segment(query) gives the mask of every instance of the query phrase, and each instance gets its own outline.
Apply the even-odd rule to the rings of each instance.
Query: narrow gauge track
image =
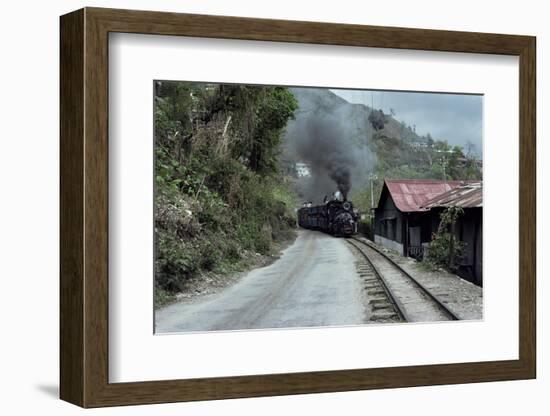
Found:
[[[378,271],[370,259],[362,249],[360,245],[352,242],[349,238],[347,241],[363,259],[364,263],[358,263],[358,270],[361,276],[366,277],[367,288],[369,295],[373,297],[369,302],[372,309],[372,315],[370,320],[376,322],[407,322],[407,317],[403,307],[397,299],[393,295],[388,286],[388,284],[384,278]]]
[[[377,276],[383,284],[385,290],[397,313],[401,319],[407,322],[460,320],[460,318],[432,293],[392,259],[380,250],[361,240],[356,237],[346,240],[362,254],[371,266]]]

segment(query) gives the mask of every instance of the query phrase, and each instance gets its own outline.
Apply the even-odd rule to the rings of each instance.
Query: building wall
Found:
[[[479,285],[482,285],[482,208],[465,208],[463,214],[457,222],[455,231],[457,238],[465,244],[462,265],[458,271],[459,275]]]
[[[454,232],[458,240],[465,243],[464,250],[464,255],[461,266],[456,273],[463,278],[482,286],[482,208],[464,208],[464,214],[459,217],[455,226]],[[422,243],[425,248],[424,255],[426,255],[431,239],[431,233],[437,232],[439,225],[442,208],[435,208],[423,214],[422,219],[418,222],[424,227],[422,233]],[[425,238],[429,230],[430,238],[426,240]]]
[[[404,230],[403,231],[404,221],[403,214],[398,210],[386,188],[383,189],[380,201],[379,206],[375,211],[375,243],[377,237],[381,244],[398,251],[403,254]]]
[[[379,235],[375,235],[375,243],[383,246],[390,249],[398,252],[402,254],[403,252],[403,244],[400,243],[396,241],[383,237]]]

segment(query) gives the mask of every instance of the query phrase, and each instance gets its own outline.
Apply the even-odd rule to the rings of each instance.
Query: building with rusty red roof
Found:
[[[403,212],[418,212],[428,210],[422,208],[428,201],[457,187],[465,183],[462,181],[447,181],[427,179],[414,179],[400,180],[386,179],[384,184],[391,196],[397,209]]]
[[[427,210],[434,208],[441,207],[458,206],[462,208],[482,208],[483,192],[482,182],[468,182],[438,195],[423,203],[421,208]]]
[[[453,231],[465,245],[460,274],[469,280],[481,285],[482,268],[481,259],[482,221],[482,181],[446,181],[426,179],[398,180],[386,179],[374,214],[374,238],[376,243],[397,251],[403,255],[418,258],[422,258],[428,249],[433,235],[439,226],[441,212],[451,206],[459,206],[464,210]]]

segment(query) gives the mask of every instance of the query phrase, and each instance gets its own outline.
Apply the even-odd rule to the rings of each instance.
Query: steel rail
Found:
[[[407,277],[423,292],[433,301],[453,320],[462,320],[459,316],[445,305],[439,298],[428,289],[409,273],[405,270],[395,261],[379,249],[376,247],[356,237],[350,238],[375,251],[379,254],[391,264],[400,272]],[[365,254],[367,257],[369,256]]]
[[[368,256],[359,246],[353,243],[348,239],[347,242],[358,250],[358,251],[366,260],[371,267],[378,278],[385,293],[390,303],[391,303],[400,319],[405,322],[410,322],[410,319],[407,314],[402,304],[394,295],[385,279],[377,268]]]

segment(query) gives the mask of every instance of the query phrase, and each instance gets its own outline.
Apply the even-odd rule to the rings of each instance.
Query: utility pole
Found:
[[[369,174],[369,175],[371,195],[371,211],[370,209],[371,218],[373,217],[374,201],[374,195],[373,188],[374,180],[375,182],[378,178],[376,174],[372,173]]]
[[[441,163],[443,171],[443,181],[446,182],[446,166],[448,162],[448,161],[445,154],[442,156]],[[435,152],[440,153],[446,153],[450,154],[454,152],[451,150],[435,150]]]

